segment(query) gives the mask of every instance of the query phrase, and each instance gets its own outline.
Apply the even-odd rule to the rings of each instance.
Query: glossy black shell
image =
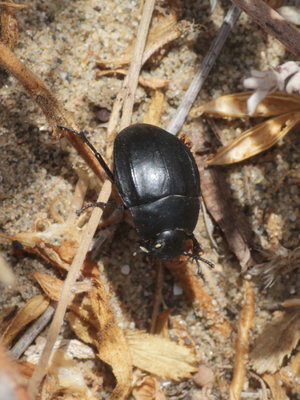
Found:
[[[160,128],[145,124],[134,124],[121,131],[116,138],[114,145],[114,179],[125,206],[130,210],[137,230],[143,240],[150,240],[163,231],[172,230],[183,230],[187,235],[192,234],[198,218],[199,208],[200,183],[198,170],[191,152],[177,137]]]

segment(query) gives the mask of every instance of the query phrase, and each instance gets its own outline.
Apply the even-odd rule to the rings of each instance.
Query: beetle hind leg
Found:
[[[83,142],[84,143],[90,148],[99,163],[104,170],[106,174],[111,181],[112,182],[114,182],[114,176],[101,154],[99,153],[89,140],[87,139],[85,131],[77,131],[62,125],[57,124],[57,128],[64,129],[75,134],[79,136]]]

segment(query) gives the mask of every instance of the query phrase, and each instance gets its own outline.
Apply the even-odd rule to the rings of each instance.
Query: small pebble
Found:
[[[124,275],[128,275],[130,272],[130,266],[128,265],[123,265],[121,268],[121,273]]]

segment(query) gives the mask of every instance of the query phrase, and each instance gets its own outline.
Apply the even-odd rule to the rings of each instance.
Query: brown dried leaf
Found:
[[[191,350],[185,346],[181,346],[174,342],[166,338],[137,331],[126,331],[126,337],[132,358],[133,365],[152,374],[169,379],[178,380],[191,377],[191,373],[192,373],[198,370],[194,366],[197,360],[195,356]]]
[[[285,388],[282,385],[279,378],[278,374],[272,375],[268,374],[264,374],[263,378],[268,385],[271,391],[273,400],[289,400],[289,397],[287,396]]]
[[[260,374],[267,372],[274,373],[281,367],[283,360],[286,356],[289,357],[292,351],[296,346],[300,338],[300,307],[291,307],[283,312],[270,323],[266,325],[263,331],[256,340],[254,347],[251,353],[251,359],[254,370]]]
[[[79,243],[81,233],[81,229],[74,225],[62,224],[53,224],[46,227],[45,231],[37,231],[25,233],[21,233],[11,236],[0,233],[0,237],[21,243],[25,251],[38,255],[48,262],[62,269],[68,270]]]
[[[70,311],[67,315],[67,319],[70,324],[71,327],[74,332],[79,339],[88,344],[93,344],[95,347],[97,343],[97,338],[98,334],[97,329],[93,326],[87,321],[83,320],[76,312]],[[93,318],[93,316],[91,313],[91,318]]]
[[[159,18],[159,21],[151,29],[148,36],[144,53],[143,62],[144,63],[156,52],[161,48],[172,41],[176,39],[180,36],[180,31],[178,27],[175,14],[165,17]],[[107,65],[118,66],[130,64],[133,49],[133,45],[130,45],[123,54],[109,59],[98,58],[95,63],[99,66],[109,66]]]
[[[17,313],[4,332],[1,338],[1,342],[4,346],[8,346],[13,340],[20,331],[28,324],[39,317],[47,308],[50,302],[50,300],[43,295],[39,295],[30,299]]]
[[[33,275],[47,296],[51,299],[55,301],[58,301],[60,296],[63,283],[64,282],[60,280],[51,275],[43,273],[38,272],[34,272]]]
[[[286,367],[280,369],[278,373],[280,380],[284,382],[285,384],[299,393],[300,393],[300,353],[299,351],[296,355]]]
[[[111,308],[109,302],[110,297],[106,287],[104,285],[100,280],[95,280],[93,289],[90,291],[89,296],[92,308],[98,327],[97,333],[98,339],[96,345],[99,353],[98,355],[101,360],[111,366],[114,375],[116,379],[116,385],[110,397],[111,400],[124,399],[127,395],[129,393],[132,375],[132,362],[128,346],[124,336],[123,331],[116,322]]]
[[[297,112],[284,114],[266,121],[251,128],[244,132],[230,143],[222,148],[211,158],[207,162],[208,165],[220,165],[236,163],[258,154],[270,148],[286,135],[292,128],[300,122],[300,111]]]
[[[152,98],[148,110],[145,115],[144,118],[143,122],[157,126],[161,126],[160,120],[163,110],[164,98],[164,94],[160,91],[156,90]]]
[[[157,379],[152,376],[147,375],[142,381],[137,383],[134,387],[132,391],[132,394],[135,400],[165,400],[166,398],[163,392],[160,388]]]
[[[228,95],[222,96],[196,108],[191,111],[191,117],[197,117],[204,113],[214,116],[224,118],[248,118],[247,103],[248,98],[252,95],[253,91],[249,92],[236,93]],[[275,92],[265,97],[258,105],[252,117],[266,117],[275,116],[294,111],[300,111],[300,96],[283,92]]]
[[[281,246],[275,250],[263,252],[265,262],[255,265],[250,271],[251,275],[258,276],[263,283],[265,287],[269,287],[273,285],[276,280],[281,276],[288,274],[299,266],[300,258],[300,246],[292,250],[287,249]]]

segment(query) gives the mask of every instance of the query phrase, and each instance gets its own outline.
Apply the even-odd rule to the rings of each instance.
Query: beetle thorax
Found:
[[[167,230],[169,231],[164,231],[158,234],[153,241],[148,242],[146,247],[150,254],[156,257],[164,259],[172,258],[177,256],[183,253],[184,249],[184,245],[186,237],[186,233],[182,230]]]

